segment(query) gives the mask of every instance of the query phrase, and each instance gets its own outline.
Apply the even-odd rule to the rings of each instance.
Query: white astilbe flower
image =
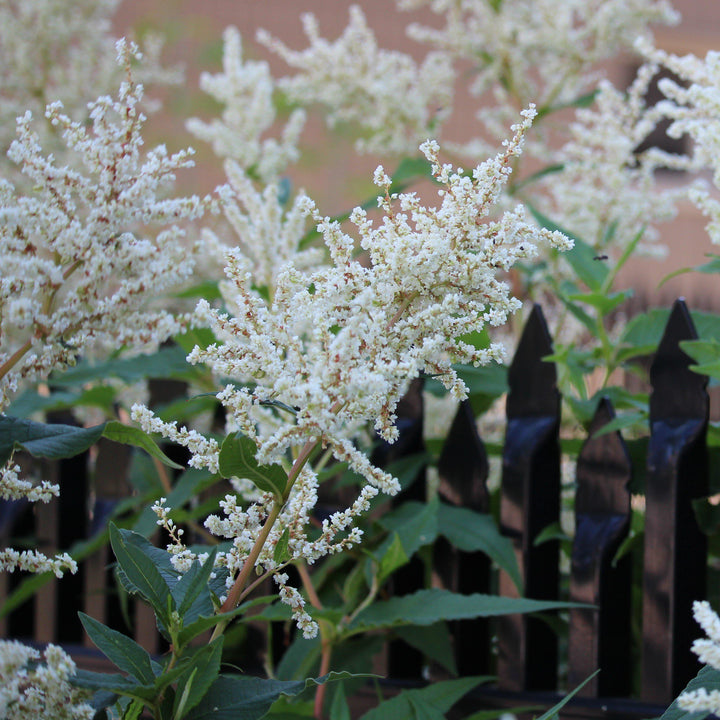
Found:
[[[31,0],[7,0],[0,5],[0,66],[4,67],[0,80],[0,145],[3,155],[13,137],[14,119],[28,110],[40,116],[48,102],[58,100],[62,102],[66,113],[78,122],[87,118],[87,103],[117,84],[119,75],[114,49],[115,39],[112,35],[112,17],[121,0]],[[160,45],[158,38],[148,37],[143,41],[144,63],[137,69],[139,82],[173,85],[181,81],[182,74],[175,69],[164,69],[159,62]],[[51,138],[50,125],[37,128],[45,143]],[[63,151],[60,145],[52,151]]]
[[[0,254],[3,270],[0,286],[0,412],[21,380],[44,379],[54,369],[73,362],[77,353],[123,346],[139,348],[162,341],[184,324],[162,310],[148,309],[147,302],[191,275],[194,253],[185,245],[178,221],[199,217],[205,205],[198,197],[165,198],[176,170],[192,165],[187,150],[169,156],[163,145],[143,153],[141,133],[144,117],[138,108],[143,92],[130,73],[130,63],[138,49],[123,42],[117,47],[128,75],[116,99],[102,97],[90,104],[91,127],[70,120],[58,102],[47,107],[46,119],[59,130],[66,148],[78,158],[78,170],[56,164],[52,155],[44,155],[30,112],[18,119],[17,136],[8,154],[35,187],[26,195],[0,179]]]
[[[547,176],[543,185],[549,197],[548,215],[560,225],[582,238],[597,250],[607,251],[619,255],[639,233],[647,250],[652,247],[645,244],[657,238],[656,224],[670,220],[676,215],[676,204],[687,191],[682,188],[659,190],[655,171],[660,167],[680,168],[688,165],[688,158],[673,156],[652,149],[636,154],[636,149],[654,129],[660,118],[656,108],[647,108],[644,100],[649,85],[658,68],[650,63],[641,68],[636,79],[626,92],[620,92],[607,82],[600,82],[593,108],[577,110],[575,122],[570,125],[571,138],[558,152],[557,159],[563,166],[562,172]]]
[[[51,558],[38,551],[32,550],[19,551],[9,548],[0,551],[0,572],[8,572],[21,571],[39,574],[51,572],[58,578],[62,577],[65,572],[76,573],[78,568],[76,561],[67,553],[60,553]]]
[[[297,145],[305,120],[305,113],[299,109],[292,112],[283,130],[281,139],[263,138],[276,120],[276,115],[273,97],[277,88],[265,61],[243,61],[241,37],[236,28],[228,27],[224,33],[223,73],[215,75],[203,73],[200,79],[201,88],[224,106],[221,118],[207,123],[195,118],[188,120],[187,127],[197,137],[212,144],[216,155],[235,160],[239,166],[264,182],[269,182],[278,177],[289,164],[297,160],[299,156]]]
[[[287,585],[288,577],[286,573],[278,573],[273,578],[280,588],[280,597],[282,602],[291,608],[292,616],[296,623],[298,628],[302,630],[304,638],[309,639],[316,637],[318,633],[318,626],[305,609],[305,602],[296,588]]]
[[[704,59],[691,55],[679,57],[654,48],[646,43],[638,43],[638,49],[651,60],[667,68],[688,86],[686,87],[668,78],[661,79],[659,86],[667,99],[658,104],[658,110],[672,121],[667,132],[669,136],[678,138],[686,134],[693,140],[693,157],[696,167],[708,168],[713,174],[713,184],[720,189],[720,52],[709,52]],[[720,243],[720,202],[706,190],[695,187],[689,193],[691,199],[710,220],[706,228],[713,243]]]
[[[691,649],[703,664],[708,665],[716,670],[720,670],[720,619],[707,601],[694,601],[693,606],[693,614],[695,619],[705,632],[708,638],[695,640]],[[683,710],[690,712],[699,712],[720,714],[720,691],[700,688],[695,690],[682,692],[676,701]]]
[[[18,474],[22,469],[10,459],[0,470],[0,498],[7,500],[14,500],[25,498],[31,502],[40,502],[47,503],[59,495],[59,486],[44,480],[38,486],[28,481],[20,479]]]
[[[277,573],[285,562],[310,562],[358,543],[362,537],[353,519],[366,512],[378,490],[394,495],[400,488],[396,479],[373,465],[352,441],[369,422],[388,441],[396,439],[395,410],[409,383],[423,371],[436,376],[456,398],[466,397],[467,389],[452,367],[454,363],[486,364],[503,354],[499,345],[480,350],[458,339],[487,325],[500,325],[520,306],[500,277],[516,260],[533,256],[538,240],[563,248],[571,247],[569,239],[526,222],[522,208],[505,214],[498,220],[488,220],[535,113],[530,107],[502,153],[475,168],[470,176],[438,160],[439,146],[432,140],[420,146],[440,186],[438,207],[425,207],[414,194],[389,195],[389,179],[381,167],[373,176],[386,193],[377,200],[385,216],[375,225],[359,207],[350,216],[357,230],[358,242],[331,219],[321,217],[308,198],[301,203],[316,222],[332,261],[327,267],[302,270],[290,263],[274,277],[269,292],[259,292],[248,259],[239,248],[227,252],[228,306],[234,308],[234,317],[213,308],[204,300],[197,304],[198,321],[209,325],[220,342],[190,352],[189,363],[203,362],[219,377],[233,379],[216,395],[226,410],[227,431],[239,431],[255,443],[258,464],[285,463],[317,442],[368,481],[351,507],[322,522],[319,536],[308,536],[311,514],[317,500],[317,477],[310,465],[299,465],[300,473],[283,493],[282,504],[272,492],[252,498],[228,494],[220,504],[221,514],[210,516],[204,524],[210,533],[233,542],[231,550],[218,554],[217,563],[228,569],[228,591],[252,555],[257,573]],[[198,434],[160,421],[146,407],[134,406],[131,414],[147,432],[157,432],[186,446],[192,453],[190,464],[217,471],[219,448]],[[184,573],[197,557],[175,536],[163,503],[153,508],[174,539],[168,547],[175,569]],[[314,632],[297,594],[280,580],[282,595],[305,633]],[[363,262],[354,257],[357,243],[365,253]],[[260,536],[267,537],[260,548],[255,546]]]
[[[16,641],[0,640],[0,717],[4,720],[92,720],[96,712],[89,703],[91,692],[72,687],[70,680],[76,673],[76,666],[70,656],[57,646],[49,644],[43,652],[42,661],[33,667],[31,663],[41,660],[40,652]]]
[[[226,273],[234,286],[235,318],[214,310],[203,300],[198,305],[199,319],[208,322],[225,344],[194,349],[188,360],[205,363],[218,375],[256,384],[254,390],[230,388],[218,396],[223,402],[232,398],[229,414],[237,428],[257,442],[260,462],[277,462],[290,449],[314,438],[331,447],[337,456],[384,491],[396,487],[355,450],[342,429],[348,424],[372,421],[385,440],[395,439],[395,407],[410,381],[422,371],[435,375],[458,399],[467,395],[465,386],[452,368],[452,363],[488,363],[502,352],[496,345],[481,351],[455,338],[489,325],[501,325],[520,304],[509,295],[509,286],[496,277],[519,259],[533,256],[537,240],[568,246],[563,236],[533,227],[519,208],[495,221],[485,221],[510,172],[509,161],[517,155],[534,112],[529,111],[505,152],[475,168],[472,179],[437,161],[438,145],[426,142],[421,148],[431,162],[436,179],[442,184],[440,207],[426,209],[413,193],[378,199],[386,216],[377,228],[358,207],[351,216],[370,266],[353,259],[354,239],[343,232],[338,224],[313,213],[334,264],[305,274],[291,265],[278,276],[270,304],[255,292],[245,258],[229,252]],[[258,435],[252,407],[275,400],[295,412],[285,412],[281,426],[270,436]]]
[[[468,59],[478,64],[479,71],[471,88],[478,96],[500,82],[509,89],[517,102],[537,102],[541,106],[571,102],[587,89],[592,77],[588,72],[594,64],[632,46],[638,36],[647,36],[649,23],[674,24],[680,18],[668,0],[518,0],[491,2],[485,0],[395,0],[400,9],[412,10],[427,6],[444,19],[444,26],[436,28],[412,24],[407,28],[409,36],[455,58]]]
[[[307,231],[306,197],[301,193],[296,196],[291,207],[285,210],[280,202],[280,185],[276,182],[269,183],[260,193],[235,161],[226,161],[225,168],[229,183],[217,189],[220,207],[235,233],[234,240],[247,258],[256,286],[271,289],[280,270],[291,261],[299,270],[316,266],[323,261],[325,255],[321,248],[300,249],[300,243]],[[227,301],[232,302],[232,298],[228,296]],[[219,244],[221,240],[212,238]]]
[[[365,137],[356,143],[360,152],[413,153],[421,141],[428,137],[436,136],[440,125],[450,113],[455,75],[450,60],[445,53],[430,52],[420,66],[408,54],[380,49],[360,7],[351,6],[349,25],[334,43],[320,37],[316,18],[311,14],[303,14],[302,21],[310,46],[303,51],[293,51],[279,40],[260,30],[257,39],[298,71],[296,75],[279,80],[278,84],[293,101],[304,104],[319,102],[328,107],[328,122],[332,126],[339,122],[350,122],[359,126]]]

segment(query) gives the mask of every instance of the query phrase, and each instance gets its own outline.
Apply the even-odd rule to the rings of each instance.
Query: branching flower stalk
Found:
[[[33,188],[29,194],[0,179],[0,244],[3,249],[3,271],[0,288],[0,413],[6,409],[13,395],[25,384],[46,380],[51,373],[73,364],[79,352],[88,357],[121,347],[136,351],[155,346],[187,325],[190,319],[148,306],[165,290],[184,281],[191,274],[201,243],[188,246],[178,223],[200,217],[209,203],[195,196],[170,198],[166,194],[177,170],[191,166],[191,150],[169,155],[163,145],[144,152],[142,134],[145,117],[140,111],[144,87],[135,81],[133,64],[143,58],[135,45],[121,40],[117,46],[117,61],[126,74],[116,99],[104,95],[89,105],[90,124],[75,122],[58,102],[46,106],[45,117],[57,131],[69,153],[74,153],[79,163],[71,168],[56,163],[53,154],[46,154],[29,112],[17,119],[17,137],[7,153]],[[59,557],[55,564],[38,554],[5,551],[0,557],[0,568],[60,571],[76,568]],[[47,492],[38,497],[31,483],[18,479],[18,468],[12,460],[0,469],[0,497],[50,500]]]
[[[281,489],[260,492],[246,477],[230,477],[238,493],[252,502],[248,505],[230,494],[220,503],[226,517],[211,516],[205,523],[212,534],[232,540],[232,550],[218,554],[217,562],[229,571],[227,595],[222,600],[222,611],[232,610],[244,595],[252,572],[274,571],[284,599],[306,637],[318,632],[296,591],[288,587],[279,566],[288,562],[312,562],[360,542],[360,532],[352,523],[379,490],[393,495],[400,488],[396,479],[371,464],[354,442],[370,421],[381,436],[392,443],[397,436],[395,409],[411,381],[422,371],[433,374],[459,399],[467,392],[452,363],[488,363],[501,356],[501,347],[478,348],[458,339],[487,325],[501,325],[520,306],[498,274],[509,269],[516,260],[534,255],[538,241],[565,248],[572,245],[562,234],[539,229],[527,221],[519,208],[494,221],[486,218],[511,172],[511,159],[519,154],[536,111],[528,108],[502,153],[475,168],[471,176],[438,160],[439,146],[431,141],[421,146],[440,185],[438,207],[424,207],[414,194],[390,194],[390,179],[381,167],[373,175],[382,192],[377,202],[384,216],[376,226],[359,207],[350,216],[359,238],[348,236],[337,223],[320,215],[311,200],[304,198],[305,213],[312,217],[329,253],[330,265],[303,271],[290,262],[276,270],[270,292],[259,292],[253,273],[254,262],[239,249],[228,251],[224,295],[233,317],[200,300],[196,312],[199,321],[210,326],[219,342],[190,352],[190,363],[205,363],[217,376],[232,379],[216,396],[225,408],[228,432],[240,433],[252,447],[259,468],[281,467],[290,456],[295,458]],[[317,497],[317,471],[308,460],[320,446],[368,481],[353,506],[323,521],[319,537],[309,538],[310,516]],[[187,446],[193,454],[189,464],[218,471],[221,447],[196,433],[159,420],[146,407],[133,406],[132,417],[148,432],[157,432]],[[196,557],[181,542],[168,546],[175,567],[182,572]],[[275,558],[275,548],[285,532],[287,558]],[[354,255],[359,245],[368,260],[361,263]]]

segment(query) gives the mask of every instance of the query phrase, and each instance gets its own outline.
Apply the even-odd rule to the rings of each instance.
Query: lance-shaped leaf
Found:
[[[487,677],[467,677],[458,679],[435,683],[425,688],[404,691],[392,699],[382,702],[375,708],[361,716],[361,720],[417,720],[421,718],[425,720],[444,720],[446,714],[454,704],[476,686],[491,679]]]
[[[456,620],[521,613],[529,613],[580,606],[579,604],[555,601],[544,601],[522,598],[514,598],[480,594],[464,595],[441,589],[430,589],[376,603],[360,613],[350,625],[350,630],[361,631],[405,625],[430,625],[441,620]]]
[[[332,681],[361,677],[347,672],[329,674],[321,678],[302,681],[290,681],[268,680],[254,677],[222,675],[214,682],[209,691],[198,705],[186,716],[188,720],[260,720],[281,695],[293,696],[312,686]]]
[[[82,688],[104,691],[137,699],[141,701],[154,702],[157,696],[157,689],[154,684],[141,684],[131,678],[118,674],[101,673],[79,669],[71,679],[72,685]]]
[[[151,685],[155,680],[155,674],[150,656],[141,646],[129,637],[104,625],[80,611],[78,614],[85,630],[92,641],[118,669],[129,674],[142,684]]]
[[[173,718],[180,720],[198,704],[219,674],[223,642],[222,636],[211,643],[203,647],[193,656],[190,664],[178,681],[177,690],[175,696],[173,712]]]
[[[695,692],[703,689],[709,693],[716,692],[720,692],[720,671],[710,666],[704,666],[699,672],[696,677],[691,680],[685,688],[683,692]],[[702,711],[692,712],[685,710],[679,706],[676,698],[663,714],[659,720],[702,720],[712,713]]]
[[[0,465],[5,464],[14,450],[22,449],[34,456],[55,459],[68,458],[82,453],[99,440],[105,428],[104,424],[86,428],[60,424],[47,424],[6,416],[0,416]]]
[[[221,475],[226,478],[235,477],[248,479],[264,492],[270,492],[277,496],[282,497],[287,481],[287,474],[279,464],[259,465],[255,457],[257,448],[253,440],[238,433],[231,433],[223,441],[219,455],[219,467]]]
[[[110,524],[109,529],[111,545],[126,582],[126,588],[129,592],[139,594],[148,601],[163,624],[167,627],[170,619],[168,612],[176,606],[168,585],[150,556],[141,550],[138,546],[126,541],[124,535],[114,524]]]
[[[457,548],[465,552],[481,551],[510,576],[518,590],[522,589],[522,582],[515,553],[510,539],[501,534],[493,518],[488,514],[478,513],[466,508],[456,507],[441,502],[439,509],[438,518],[439,531]]]
[[[214,608],[208,585],[208,581],[213,570],[218,548],[212,548],[208,557],[203,565],[196,561],[171,590],[181,616],[187,625],[202,615],[208,616],[213,613]]]
[[[102,434],[107,439],[120,443],[139,447],[146,451],[150,456],[158,460],[170,468],[181,470],[185,468],[170,459],[160,448],[155,442],[152,437],[139,428],[131,426],[115,421],[111,421],[106,424]]]

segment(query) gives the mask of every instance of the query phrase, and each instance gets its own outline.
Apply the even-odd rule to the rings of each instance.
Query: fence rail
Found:
[[[585,685],[565,717],[649,717],[667,706],[699,669],[689,647],[698,633],[692,619],[691,602],[706,596],[707,539],[696,522],[692,501],[708,494],[708,459],[706,440],[709,407],[706,378],[689,370],[691,359],[680,350],[679,342],[697,337],[688,310],[682,300],[675,303],[651,367],[650,429],[644,473],[645,521],[642,562],[633,562],[632,552],[615,559],[630,530],[633,462],[619,431],[597,433],[615,417],[612,403],[605,397],[598,405],[577,462],[574,507],[574,533],[568,571],[561,572],[560,540],[535,543],[542,531],[559,520],[561,503],[560,399],[554,364],[543,359],[552,353],[552,341],[539,306],[529,318],[508,374],[507,422],[502,461],[499,520],[502,533],[511,539],[524,583],[524,595],[538,599],[567,599],[596,606],[570,610],[566,646],[561,646],[556,631],[542,618],[510,615],[491,623],[481,618],[452,624],[457,666],[461,674],[496,673],[496,687],[479,691],[470,702],[503,705],[549,704],[560,690],[558,677],[567,689],[579,683],[600,667],[601,672]],[[125,478],[130,457],[124,449],[101,444],[94,451],[95,482],[90,493],[87,455],[58,463],[53,470],[62,476],[61,502],[32,510],[21,502],[0,502],[0,543],[23,536],[36,537],[42,550],[64,547],[104,526],[110,510],[128,494]],[[76,648],[87,644],[76,616],[77,608],[121,628],[130,614],[133,635],[152,653],[161,650],[152,615],[141,606],[125,608],[107,589],[110,585],[106,547],[87,556],[77,577],[52,582],[0,620],[0,635],[42,643],[52,641]],[[445,502],[489,513],[488,458],[469,403],[462,403],[438,459],[439,491]],[[460,551],[440,541],[433,550],[437,578],[448,588],[465,593],[499,591],[502,596],[518,595],[513,581],[502,572],[497,579],[485,555]],[[395,446],[383,448],[373,459],[384,462],[422,451],[423,404],[420,381],[415,383],[400,407],[401,438]],[[391,678],[412,682],[422,678],[424,660],[415,650],[398,642],[389,649],[388,667]],[[423,569],[409,564],[394,580],[394,591],[403,594],[423,586]],[[12,575],[0,575],[0,606],[19,581]],[[630,698],[634,675],[640,678],[639,697]],[[96,661],[78,650],[77,659],[87,667]],[[419,481],[407,491],[421,497],[425,484]],[[642,605],[640,628],[632,604]]]

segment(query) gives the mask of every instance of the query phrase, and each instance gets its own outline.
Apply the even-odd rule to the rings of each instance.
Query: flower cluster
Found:
[[[304,211],[307,199],[302,192],[296,195],[290,207],[284,208],[281,199],[282,186],[280,182],[272,181],[261,190],[256,189],[252,181],[235,161],[229,159],[225,164],[228,183],[218,188],[219,206],[233,231],[232,241],[247,259],[256,285],[269,290],[274,287],[278,273],[291,261],[300,270],[317,266],[323,263],[326,254],[320,247],[300,247],[307,233],[307,217]],[[204,232],[205,239],[220,247],[230,248],[219,236],[206,228]]]
[[[375,172],[375,183],[385,191],[377,200],[384,217],[376,225],[360,207],[349,218],[357,230],[357,241],[331,219],[322,217],[308,198],[304,200],[305,212],[313,217],[331,258],[330,265],[303,271],[290,261],[274,275],[268,292],[259,292],[249,259],[239,250],[228,252],[226,299],[234,317],[201,300],[196,311],[199,321],[210,326],[221,343],[193,349],[187,360],[208,365],[217,377],[232,379],[217,396],[226,409],[228,430],[238,430],[254,441],[259,464],[284,463],[309,443],[319,443],[370,483],[350,509],[324,521],[319,539],[309,540],[305,534],[317,496],[317,477],[308,465],[301,469],[255,562],[262,572],[279,569],[274,550],[285,532],[288,559],[311,561],[359,541],[360,536],[352,524],[378,490],[393,494],[400,488],[395,479],[372,464],[352,440],[369,421],[388,442],[396,439],[395,410],[410,381],[423,371],[438,378],[458,399],[467,392],[452,363],[486,364],[503,352],[497,344],[480,350],[460,338],[487,325],[502,325],[519,306],[500,276],[518,260],[534,255],[538,241],[566,249],[572,244],[559,233],[542,230],[527,221],[519,208],[495,220],[487,219],[511,172],[511,160],[518,156],[535,112],[530,107],[502,153],[475,168],[470,174],[438,161],[439,146],[432,140],[420,146],[440,187],[438,207],[426,207],[414,193],[390,194],[390,181],[382,167]],[[232,540],[233,549],[218,560],[230,570],[229,586],[246,561],[275,505],[273,494],[267,492],[246,508],[231,494],[220,504],[225,517],[210,517],[205,525],[212,534]],[[216,468],[217,453],[195,437],[157,421],[147,409],[136,405],[132,415],[146,431],[158,431],[185,444],[193,454],[192,465]],[[177,537],[170,551],[178,568],[192,558]],[[301,611],[292,594],[283,593],[300,619]],[[158,508],[159,523],[164,524],[168,515]],[[358,244],[363,257],[354,256]]]
[[[0,237],[3,271],[0,281],[0,413],[6,409],[12,396],[23,383],[47,379],[51,373],[75,362],[77,356],[124,346],[135,350],[158,344],[189,321],[150,306],[164,291],[184,281],[192,272],[195,252],[183,242],[184,232],[177,223],[200,216],[206,205],[199,197],[166,198],[176,170],[192,165],[188,151],[169,155],[163,145],[144,153],[141,132],[145,118],[138,108],[144,94],[129,68],[141,56],[137,47],[122,41],[117,46],[119,64],[128,74],[115,99],[104,95],[89,105],[91,126],[73,120],[58,102],[46,106],[45,118],[59,133],[66,149],[78,159],[77,169],[57,163],[53,154],[45,154],[30,111],[17,119],[17,137],[8,154],[33,189],[27,193],[0,179]],[[18,477],[18,467],[12,459],[0,470],[0,497],[47,502],[58,488],[46,482],[37,487]],[[64,555],[51,560],[37,552],[21,553],[9,549],[2,554],[2,569],[60,572],[77,568]]]
[[[707,638],[695,640],[692,649],[702,663],[720,671],[720,618],[712,609],[707,601],[697,602],[692,603],[694,617],[706,634]],[[720,691],[715,689],[709,691],[703,687],[698,689],[684,692],[677,699],[678,705],[687,712],[698,712],[720,714]]]
[[[92,720],[96,710],[88,703],[89,693],[73,687],[69,681],[76,672],[75,662],[60,648],[49,644],[43,654],[43,663],[34,664],[41,658],[39,651],[17,642],[0,640],[0,718],[8,720],[37,720],[41,718],[51,718],[55,720]]]
[[[599,84],[593,107],[576,111],[576,119],[570,126],[570,138],[557,153],[556,158],[564,169],[542,183],[547,201],[546,211],[549,216],[600,251],[620,254],[638,234],[642,234],[646,250],[658,251],[657,246],[648,246],[647,242],[657,239],[656,224],[671,220],[676,215],[676,204],[687,190],[683,187],[661,190],[657,187],[657,169],[671,167],[678,169],[689,166],[689,157],[671,156],[653,147],[639,154],[637,150],[662,117],[657,107],[647,107],[645,101],[649,85],[659,68],[652,63],[641,67],[635,80],[625,92],[619,91],[607,81]]]
[[[654,48],[647,43],[640,42],[637,47],[652,61],[662,65],[678,77],[680,83],[665,77],[660,83],[660,88],[668,100],[659,103],[658,108],[672,123],[667,132],[671,137],[682,137],[685,133],[694,141],[693,160],[696,167],[704,167],[712,170],[714,187],[720,188],[720,119],[718,113],[720,102],[720,52],[709,52],[704,59],[691,55],[679,57]],[[690,192],[691,199],[710,220],[707,230],[714,243],[720,243],[720,202],[706,190],[695,187]]]
[[[305,113],[301,110],[294,110],[283,130],[281,140],[262,137],[276,121],[274,99],[277,89],[266,62],[243,61],[241,38],[236,28],[228,27],[224,34],[223,73],[214,75],[203,73],[200,80],[201,88],[224,106],[221,118],[206,122],[193,118],[187,122],[188,129],[199,138],[211,143],[218,156],[232,159],[244,170],[265,182],[278,177],[289,163],[296,161],[299,155],[297,145],[305,120]]]
[[[120,87],[118,98],[100,97],[90,105],[91,128],[72,120],[57,102],[48,106],[44,116],[61,132],[64,143],[82,162],[82,171],[56,164],[52,155],[45,157],[30,112],[18,119],[17,136],[8,154],[34,186],[32,193],[20,193],[8,182],[0,181],[0,242],[3,248],[3,274],[0,284],[0,411],[22,380],[45,379],[51,371],[73,362],[77,354],[91,352],[94,348],[141,347],[164,340],[182,324],[165,311],[147,308],[148,301],[191,275],[194,254],[183,244],[179,221],[199,217],[205,206],[199,197],[164,198],[176,170],[192,165],[186,150],[170,156],[162,145],[143,154],[141,131],[145,119],[138,107],[144,91],[130,75],[130,61],[139,56],[136,46],[119,43],[120,62],[128,69],[128,79]]]
[[[87,103],[117,83],[118,69],[113,48],[115,41],[111,34],[111,18],[121,0],[75,0],[71,3],[60,0],[35,0],[26,3],[13,0],[0,5],[0,64],[3,68],[0,86],[0,146],[4,152],[12,138],[15,118],[29,110],[41,116],[47,103],[58,100],[62,102],[66,113],[79,122],[87,117]],[[159,58],[161,46],[159,38],[147,37],[143,43],[145,61],[137,69],[140,81],[145,83],[174,84],[180,82],[181,74],[175,69],[162,68]],[[49,126],[38,128],[44,140],[50,140]]]
[[[304,104],[315,102],[323,103],[329,110],[328,120],[331,126],[341,122],[356,123],[367,137],[358,142],[358,150],[366,152],[414,152],[421,140],[436,136],[439,125],[450,113],[455,72],[446,53],[430,53],[420,66],[408,54],[380,49],[359,5],[351,6],[349,24],[339,39],[332,43],[320,37],[316,18],[311,14],[303,14],[302,22],[311,46],[302,51],[293,51],[279,40],[261,31],[257,39],[275,52],[299,73],[281,80],[277,83],[292,101]]]

